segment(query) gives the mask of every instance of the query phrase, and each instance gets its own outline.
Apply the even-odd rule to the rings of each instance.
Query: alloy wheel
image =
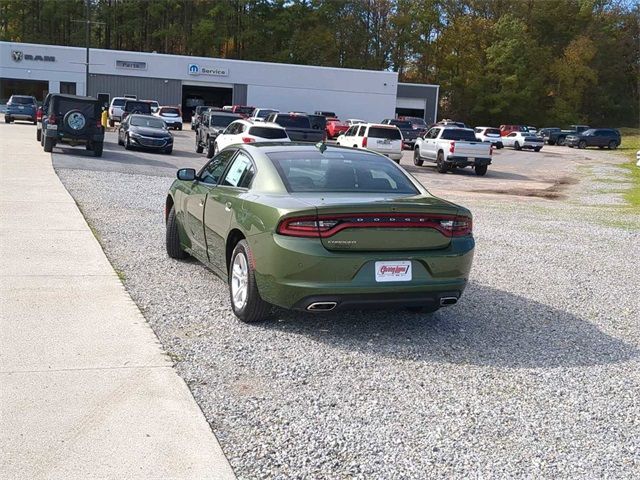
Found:
[[[232,300],[236,309],[242,309],[247,302],[248,294],[248,265],[246,257],[241,251],[234,258],[232,267],[231,284],[231,294]]]

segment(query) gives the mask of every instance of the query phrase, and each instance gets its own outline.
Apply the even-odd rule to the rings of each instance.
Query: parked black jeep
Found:
[[[65,143],[73,146],[81,144],[85,145],[86,149],[93,151],[93,156],[100,157],[103,151],[104,133],[101,123],[101,115],[102,105],[96,98],[62,94],[52,94],[49,99],[47,110],[43,112],[42,131],[42,142],[45,152],[51,152],[54,146],[59,143]]]

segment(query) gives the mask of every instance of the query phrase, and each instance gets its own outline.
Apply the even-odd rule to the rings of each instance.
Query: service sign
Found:
[[[147,70],[147,63],[145,62],[136,61],[120,60],[116,60],[116,68],[120,69],[135,70]]]
[[[196,75],[219,76],[229,76],[229,69],[227,68],[215,67],[201,66],[198,64],[188,64],[188,71],[189,75]]]

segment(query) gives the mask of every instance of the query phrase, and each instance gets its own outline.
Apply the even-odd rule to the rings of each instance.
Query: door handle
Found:
[[[231,211],[232,203],[230,202],[226,202],[225,205],[225,210],[227,211]]]

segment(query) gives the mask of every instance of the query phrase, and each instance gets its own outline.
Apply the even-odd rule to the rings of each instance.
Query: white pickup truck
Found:
[[[470,166],[474,167],[476,174],[480,176],[485,175],[492,158],[492,144],[477,140],[474,130],[470,129],[439,125],[435,125],[421,137],[417,138],[414,153],[414,164],[421,167],[425,161],[436,163],[438,172],[443,173],[456,168]]]

